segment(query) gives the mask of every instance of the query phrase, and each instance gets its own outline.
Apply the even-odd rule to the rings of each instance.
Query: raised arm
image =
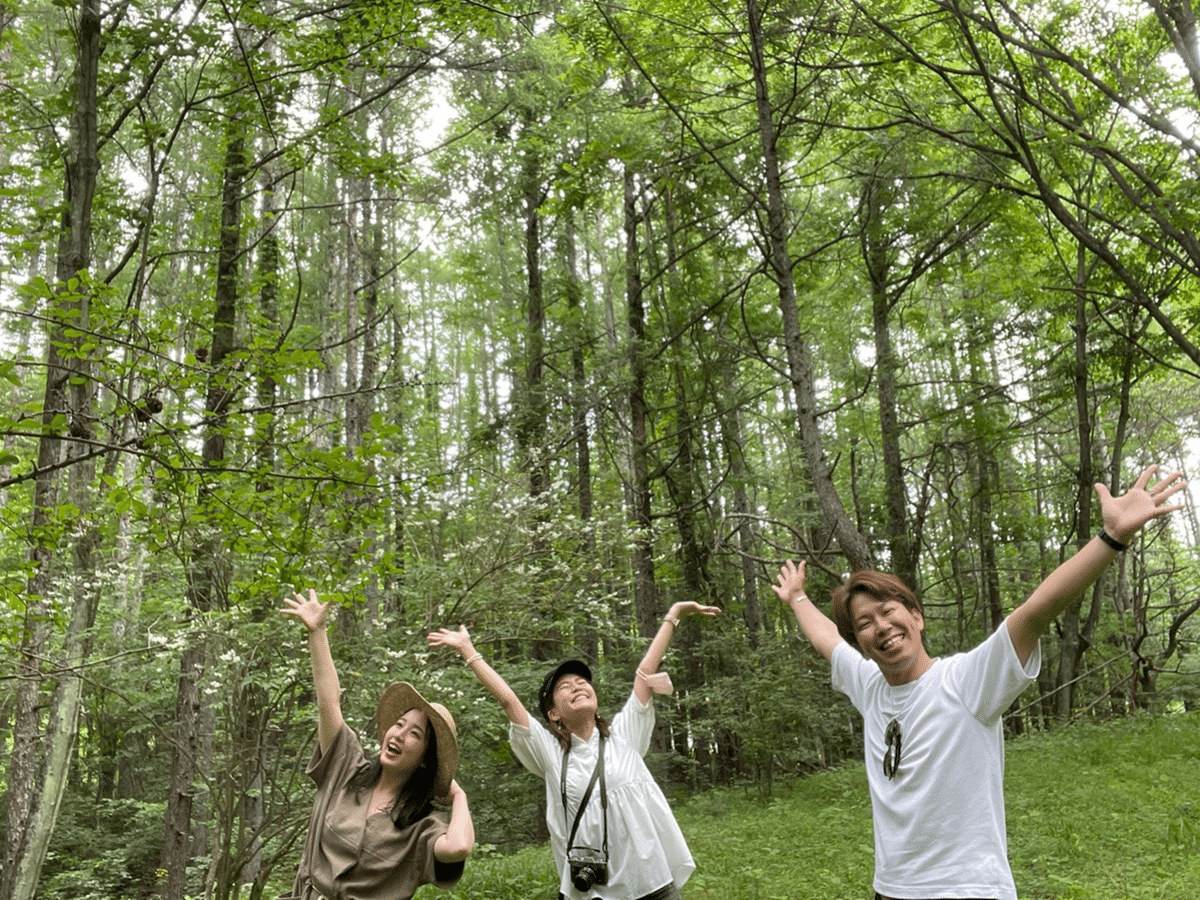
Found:
[[[439,862],[446,863],[462,862],[470,856],[475,840],[475,832],[465,793],[456,781],[452,780],[447,798],[436,798],[441,802],[449,804],[451,808],[449,825],[446,832],[434,842],[434,855]]]
[[[307,599],[297,592],[293,594],[294,599],[284,598],[289,607],[279,610],[283,614],[292,616],[300,620],[307,630],[310,659],[318,712],[318,741],[322,754],[326,751],[342,727],[343,719],[340,703],[340,682],[334,665],[328,640],[327,625],[330,602],[322,603],[318,601],[315,590],[309,589]]]
[[[674,603],[664,619],[638,667],[634,690],[636,696],[642,704],[648,704],[654,693],[650,676],[655,675],[682,617],[688,615],[716,616],[720,611],[719,607],[703,605],[692,601]]]
[[[1144,470],[1127,493],[1114,499],[1104,484],[1096,483],[1095,489],[1100,498],[1103,527],[1100,533],[1054,570],[1007,619],[1007,626],[1015,649],[1022,664],[1028,661],[1039,640],[1056,617],[1076,598],[1092,585],[1120,550],[1102,538],[1106,535],[1119,546],[1128,544],[1147,522],[1182,508],[1182,504],[1163,505],[1167,499],[1185,487],[1187,483],[1178,471],[1162,479],[1151,487],[1147,486],[1159,467],[1152,465]]]
[[[805,636],[816,650],[826,659],[830,659],[836,646],[843,640],[834,622],[817,609],[805,593],[806,565],[803,559],[798,565],[788,559],[780,570],[777,585],[772,585],[772,589],[782,601],[791,608]]]
[[[510,722],[521,727],[529,727],[528,713],[513,690],[474,647],[465,624],[458,631],[442,628],[427,635],[427,643],[429,647],[447,646],[456,649],[479,681],[500,704]]]

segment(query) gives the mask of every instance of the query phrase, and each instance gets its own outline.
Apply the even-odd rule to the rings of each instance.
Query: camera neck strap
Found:
[[[605,737],[600,734],[599,743],[598,760],[581,800],[568,836],[566,847],[568,854],[572,846],[585,808],[598,781],[600,788],[600,797],[603,821],[603,853],[607,859],[608,853],[607,811],[607,797],[604,770],[604,759]],[[568,802],[566,790],[566,782],[569,748],[563,750],[560,782],[560,786],[564,815],[564,824],[568,818]]]

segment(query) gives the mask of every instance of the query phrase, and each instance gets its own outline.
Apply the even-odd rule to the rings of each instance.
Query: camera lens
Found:
[[[572,880],[576,889],[582,892],[591,888],[595,880],[596,874],[592,866],[584,865],[578,868],[573,874]]]

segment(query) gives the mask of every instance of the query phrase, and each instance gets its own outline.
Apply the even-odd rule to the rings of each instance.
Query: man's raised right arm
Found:
[[[826,659],[831,659],[835,647],[843,640],[834,622],[817,609],[805,593],[805,563],[803,559],[798,565],[789,559],[781,568],[778,577],[778,585],[772,585],[772,589],[782,601],[792,609],[803,632],[815,649]]]

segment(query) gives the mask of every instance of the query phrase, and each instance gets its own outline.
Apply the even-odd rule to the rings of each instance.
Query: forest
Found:
[[[676,694],[660,700],[651,769],[672,799],[741,784],[762,793],[860,754],[859,722],[770,586],[783,559],[805,559],[819,607],[849,571],[866,567],[896,572],[922,596],[932,654],[973,647],[1100,526],[1095,483],[1123,492],[1147,464],[1188,472],[1200,451],[1200,44],[1188,0],[743,0],[343,0],[54,0],[0,3],[0,660],[0,900],[250,899],[276,895],[295,871],[313,792],[304,772],[316,735],[304,633],[278,611],[292,591],[312,588],[336,604],[331,636],[350,724],[365,734],[381,687],[407,679],[453,710],[481,852],[510,852],[544,839],[540,790],[511,757],[504,717],[453,653],[425,648],[428,630],[464,625],[531,707],[548,659],[592,660],[604,702],[619,704],[663,612],[680,599],[721,606],[717,620],[684,623],[666,660]],[[1010,735],[1200,707],[1197,512],[1192,504],[1145,532],[1043,638],[1041,676],[1005,720]]]

